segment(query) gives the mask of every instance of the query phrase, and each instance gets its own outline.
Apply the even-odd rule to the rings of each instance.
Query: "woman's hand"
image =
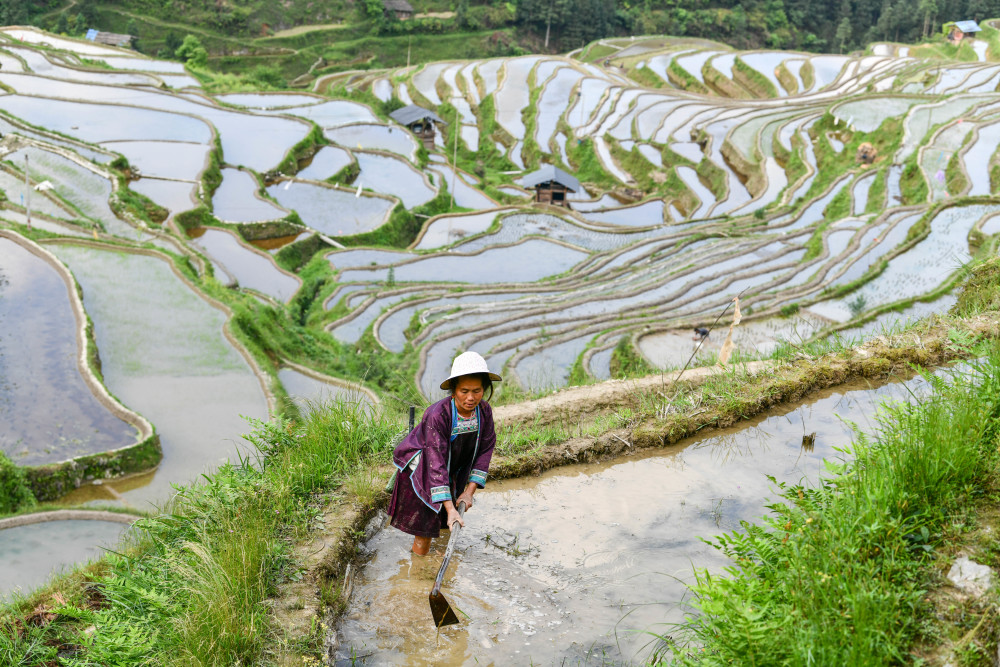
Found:
[[[464,502],[466,507],[466,511],[472,508],[473,504],[473,496],[475,485],[473,484],[471,489],[467,489],[457,498],[456,504]]]
[[[455,505],[450,501],[445,501],[445,507],[447,514],[447,524],[450,530],[451,529],[456,521],[462,527],[464,527],[464,522],[461,516],[458,512]]]

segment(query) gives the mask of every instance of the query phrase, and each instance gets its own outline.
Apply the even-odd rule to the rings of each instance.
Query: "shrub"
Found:
[[[9,514],[33,507],[36,503],[36,499],[28,486],[24,470],[13,463],[4,453],[0,450],[0,514]]]

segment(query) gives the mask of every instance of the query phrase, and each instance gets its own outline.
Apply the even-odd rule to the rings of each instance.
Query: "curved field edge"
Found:
[[[283,664],[321,657],[337,640],[332,625],[344,608],[350,585],[349,572],[372,517],[385,505],[389,453],[402,428],[402,417],[333,403],[296,421],[281,418],[252,424],[251,441],[259,451],[254,459],[223,467],[202,484],[183,488],[161,514],[137,521],[124,547],[0,610],[0,650],[15,664],[33,664],[53,658],[59,647],[72,646],[77,652],[70,664]],[[635,391],[610,414],[577,409],[574,418],[545,425],[515,420],[503,421],[491,475],[500,478],[534,473],[564,464],[609,458],[643,448],[662,447],[709,428],[728,426],[782,403],[800,400],[811,392],[859,379],[879,382],[910,372],[914,366],[930,367],[978,354],[976,344],[987,341],[995,348],[1000,325],[1000,301],[996,288],[1000,259],[975,268],[953,315],[926,321],[901,334],[876,337],[862,346],[783,362],[731,368],[669,384]]]
[[[135,442],[111,450],[73,457],[63,461],[23,468],[26,488],[30,488],[30,494],[23,497],[19,506],[31,506],[36,501],[52,501],[73,488],[77,488],[88,480],[116,477],[155,469],[163,457],[159,439],[152,424],[142,416],[124,405],[108,391],[101,376],[91,322],[84,308],[80,288],[69,270],[52,254],[27,238],[10,230],[0,229],[0,238],[7,239],[41,259],[55,271],[66,286],[74,321],[77,346],[77,367],[86,385],[98,402],[113,415],[136,429]],[[6,499],[0,506],[18,509],[18,504]]]

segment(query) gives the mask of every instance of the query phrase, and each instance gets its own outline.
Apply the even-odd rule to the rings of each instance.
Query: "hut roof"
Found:
[[[89,29],[86,34],[86,39],[111,46],[122,46],[129,47],[134,39],[132,35],[98,31],[93,29]]]
[[[966,20],[964,21],[959,21],[955,22],[955,26],[960,30],[965,33],[970,33],[979,32],[982,30],[975,21],[971,20]]]
[[[581,190],[581,185],[577,179],[558,168],[550,164],[543,166],[538,170],[527,175],[521,179],[521,184],[527,188],[531,188],[547,182],[557,182],[564,186],[570,191],[577,192]]]
[[[411,4],[405,0],[384,0],[384,8],[391,11],[400,12],[413,13],[414,10]]]
[[[411,104],[390,113],[391,118],[402,125],[409,126],[419,121],[430,120],[443,124],[447,124],[433,112],[416,105]]]

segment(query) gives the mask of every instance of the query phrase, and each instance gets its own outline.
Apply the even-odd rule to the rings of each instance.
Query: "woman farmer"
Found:
[[[492,411],[484,396],[488,390],[492,397],[492,383],[501,381],[501,377],[489,371],[485,360],[478,353],[470,351],[460,355],[454,360],[450,376],[440,385],[450,395],[426,409],[419,425],[404,438],[394,450],[393,458],[397,473],[389,509],[392,526],[414,536],[412,551],[420,556],[428,554],[431,538],[437,538],[442,528],[449,528],[457,521],[462,527],[465,523],[457,510],[457,504],[464,502],[467,509],[472,507],[475,490],[485,485],[490,461],[496,443]]]

